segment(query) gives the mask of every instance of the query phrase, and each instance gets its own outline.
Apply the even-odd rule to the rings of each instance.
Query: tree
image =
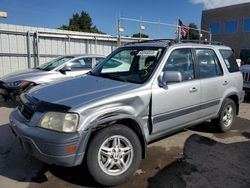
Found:
[[[184,37],[182,37],[182,39],[195,40],[199,40],[199,31],[197,30],[198,28],[196,24],[192,23],[191,24],[190,22],[189,27],[190,28],[188,34]]]
[[[142,34],[138,33],[136,33],[131,36],[133,37],[138,38],[142,37],[140,38],[149,38],[149,36],[145,34],[141,33]]]
[[[84,11],[82,11],[80,15],[77,13],[73,14],[72,18],[70,18],[69,23],[69,25],[63,25],[57,29],[69,30],[74,31],[78,31],[94,33],[104,33],[97,29],[98,28],[94,25],[93,24],[92,19],[88,13]]]

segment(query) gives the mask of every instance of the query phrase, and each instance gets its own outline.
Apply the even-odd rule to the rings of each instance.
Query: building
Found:
[[[202,15],[201,28],[210,31],[212,34],[212,41],[219,41],[233,48],[235,52],[237,58],[241,58],[245,63],[250,57],[250,3],[241,4],[235,5],[219,8],[207,10],[202,11]],[[203,33],[204,38],[209,38],[208,33]]]

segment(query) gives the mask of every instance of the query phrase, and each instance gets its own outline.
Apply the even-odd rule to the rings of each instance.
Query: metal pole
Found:
[[[35,66],[39,66],[40,62],[39,48],[39,34],[37,30],[36,32],[36,42],[37,56],[37,65]]]
[[[139,34],[140,42],[141,40],[141,33],[142,29],[141,31],[142,23],[142,15],[140,18],[141,21],[140,22]]]
[[[180,28],[179,23],[178,21],[177,24],[177,30],[178,38],[178,42],[180,42],[181,38]]]
[[[66,35],[68,36],[68,53],[70,54],[71,53],[70,46],[70,35]]]
[[[211,44],[212,41],[212,34],[210,30],[209,35],[209,40]]]
[[[31,60],[30,45],[30,32],[28,31],[26,36],[27,48],[27,56],[28,68],[31,68]]]
[[[117,24],[116,22],[117,26],[117,47],[119,47],[120,33],[120,29],[119,31],[120,27],[119,29],[120,25],[120,21],[118,16],[117,20]]]
[[[66,42],[67,38],[64,38],[64,48],[65,46],[64,55],[68,54],[67,53],[67,43]]]
[[[121,36],[120,32],[121,22],[121,18],[119,13],[118,22],[118,47],[122,46],[121,45]]]
[[[93,37],[95,38],[95,54],[97,54],[97,37]]]
[[[201,30],[199,30],[199,44],[201,41]]]
[[[89,40],[87,38],[86,49],[86,54],[89,54]]]

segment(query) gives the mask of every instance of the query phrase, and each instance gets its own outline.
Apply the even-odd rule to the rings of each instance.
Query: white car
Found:
[[[97,64],[101,62],[105,57],[101,55],[67,55],[65,56],[61,56],[49,62],[34,68],[15,72],[7,75],[1,78],[0,79],[0,94],[6,99],[15,99],[15,96],[18,95],[25,89],[31,85],[36,85],[40,84],[47,83],[54,81],[62,80],[80,75],[86,73],[90,70]]]

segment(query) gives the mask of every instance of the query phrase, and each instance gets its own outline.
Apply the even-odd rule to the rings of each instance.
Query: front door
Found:
[[[200,81],[195,73],[195,67],[192,53],[191,49],[187,48],[179,48],[172,51],[162,71],[179,71],[182,76],[182,81],[177,83],[170,83],[165,87],[160,87],[158,83],[154,83],[152,90],[152,117],[153,127],[152,129],[153,133],[162,133],[173,130],[183,127],[188,124],[195,121],[199,118],[199,110],[201,90],[200,85]]]

